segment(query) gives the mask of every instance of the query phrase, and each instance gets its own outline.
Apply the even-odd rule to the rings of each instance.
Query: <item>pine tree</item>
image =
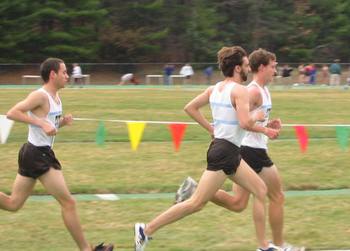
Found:
[[[107,12],[101,8],[98,0],[61,1],[49,0],[44,1],[36,0],[29,1],[19,0],[12,0],[0,2],[0,14],[2,18],[0,32],[0,61],[5,62],[39,62],[48,57],[60,57],[67,61],[93,61],[98,59],[98,53],[100,48],[99,35],[100,26],[105,22],[104,18]]]

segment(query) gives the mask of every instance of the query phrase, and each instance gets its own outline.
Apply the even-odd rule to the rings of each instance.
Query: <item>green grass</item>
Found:
[[[189,175],[199,178],[206,164],[206,152],[210,137],[199,125],[189,125],[186,131],[184,141],[179,152],[174,152],[169,131],[166,125],[150,124],[146,126],[142,141],[137,152],[131,151],[126,124],[106,122],[107,141],[102,148],[94,143],[98,121],[76,121],[73,126],[62,128],[56,139],[55,152],[62,163],[67,180],[73,192],[78,193],[110,192],[123,193],[146,192],[172,192],[184,176]],[[61,94],[65,112],[71,112],[75,117],[107,119],[153,120],[176,121],[192,121],[182,110],[183,106],[201,90],[185,90],[176,88],[167,90],[146,89],[142,90],[128,89],[97,90],[91,89],[64,89]],[[320,140],[311,140],[307,154],[301,154],[292,128],[285,127],[282,132],[281,141],[271,141],[270,146],[270,153],[280,170],[285,182],[286,189],[295,189],[314,188],[318,189],[350,187],[347,181],[350,172],[346,167],[350,165],[347,151],[341,151],[336,142],[334,128],[307,128],[311,137]],[[350,109],[350,93],[339,90],[285,90],[272,92],[274,102],[273,117],[279,117],[286,123],[346,123]],[[17,167],[17,152],[27,135],[27,125],[15,123],[7,145],[0,145],[1,166],[2,171],[0,175],[1,181],[0,188],[9,192]],[[0,113],[5,113],[14,103],[27,95],[31,90],[12,89],[2,91],[0,95],[2,103]],[[210,117],[210,109],[204,108],[204,113]],[[42,189],[38,187],[36,191],[42,193]],[[282,141],[288,138],[292,141]]]
[[[228,251],[235,250],[239,251],[256,250],[254,230],[250,209],[238,214],[227,211],[212,204],[208,204],[202,211],[173,224],[165,227],[157,232],[154,236],[154,240],[150,243],[147,250],[154,251]],[[344,197],[331,196],[323,197],[288,198],[285,210],[285,227],[286,237],[288,241],[316,249],[344,249],[350,247],[349,228],[349,204]],[[64,227],[60,217],[60,211],[56,202],[28,202],[22,210],[15,214],[0,211],[0,231],[1,237],[0,250],[24,250],[31,251],[38,250],[71,251],[76,250],[73,242]],[[95,243],[102,241],[116,243],[117,250],[126,251],[131,251],[133,243],[133,223],[139,221],[147,221],[171,205],[171,201],[163,199],[159,200],[129,200],[113,202],[82,202],[78,203],[82,223],[89,241]]]
[[[190,175],[198,180],[206,165],[206,152],[210,139],[206,132],[197,125],[189,125],[179,153],[174,151],[167,125],[150,124],[146,126],[142,141],[137,152],[131,151],[126,124],[106,122],[107,140],[104,146],[98,146],[94,143],[98,121],[76,121],[73,126],[62,128],[56,139],[54,150],[62,164],[67,183],[73,193],[137,193],[174,192],[184,177]],[[285,189],[330,189],[349,188],[350,166],[349,151],[342,151],[336,143],[334,128],[307,128],[311,138],[307,153],[301,154],[292,128],[284,128],[280,140],[271,142],[269,151],[283,178]],[[187,102],[201,91],[197,89],[181,89],[175,88],[167,90],[147,89],[143,90],[133,89],[94,90],[90,89],[64,89],[61,94],[65,111],[81,118],[179,121],[192,121],[182,110]],[[213,250],[217,251],[236,250],[252,250],[256,247],[250,208],[242,214],[234,214],[210,204],[204,211],[165,228],[157,233],[148,250],[183,251]],[[350,248],[349,212],[350,204],[348,196],[309,197],[287,198],[285,231],[289,242],[305,245],[312,248]],[[61,221],[59,209],[56,202],[28,202],[23,210],[15,214],[0,211],[0,250],[76,250]],[[88,237],[94,243],[102,240],[116,243],[120,250],[132,250],[132,224],[136,221],[147,221],[170,205],[171,201],[163,199],[155,200],[125,200],[114,202],[78,202],[80,214]],[[316,123],[349,124],[350,92],[338,90],[276,90],[272,92],[274,104],[272,116],[281,118],[284,123]],[[17,153],[27,136],[27,126],[16,122],[6,145],[0,145],[0,191],[10,192],[17,168]],[[12,89],[0,89],[0,114],[4,114],[13,104],[26,96],[32,90]],[[46,193],[39,183],[34,192],[38,194]],[[209,117],[211,112],[206,108],[203,113]],[[230,189],[231,183],[227,182],[225,188]]]
[[[128,142],[115,143],[115,142],[108,143],[103,147],[99,147],[93,143],[57,143],[55,149],[63,167],[64,174],[72,192],[77,193],[131,193],[164,192],[174,192],[181,181],[185,176],[190,175],[198,179],[206,166],[206,158],[207,142],[189,142],[184,142],[179,152],[174,152],[172,142],[147,142],[141,143],[137,152],[132,151]],[[347,152],[341,151],[334,140],[317,140],[311,141],[307,154],[301,154],[297,141],[277,141],[270,144],[271,157],[279,168],[284,180],[285,189],[326,189],[349,188],[350,162]],[[0,145],[0,154],[2,161],[1,176],[1,190],[9,192],[17,169],[17,152],[20,144],[12,143],[5,145]],[[44,192],[41,186],[37,186],[35,192],[40,193]],[[231,185],[227,181],[226,189]]]
[[[155,120],[174,121],[192,121],[183,111],[183,106],[201,90],[181,89],[174,88],[168,90],[146,89],[142,90],[114,89],[110,90],[88,89],[68,89],[62,90],[61,95],[66,113],[72,113],[75,117],[105,119]],[[324,90],[296,90],[272,91],[274,105],[272,113],[272,117],[280,117],[284,123],[324,123],[339,124],[348,123],[350,92],[339,90]],[[76,121],[75,125],[70,128],[62,129],[56,142],[69,141],[83,142],[88,141],[94,141],[98,122]],[[4,114],[17,101],[25,97],[31,90],[11,89],[2,91],[0,95],[1,99],[0,114]],[[147,125],[142,141],[169,141],[170,137],[165,125]],[[125,124],[106,123],[109,141],[128,141],[128,137]],[[204,131],[197,126],[190,126],[187,131],[185,140],[201,140],[205,141],[209,138]],[[27,129],[27,125],[16,124],[8,142],[23,142]],[[334,128],[323,129],[314,128],[309,128],[310,137],[335,137]],[[280,138],[294,138],[294,132],[286,127]],[[210,116],[209,107],[203,110],[206,115]]]

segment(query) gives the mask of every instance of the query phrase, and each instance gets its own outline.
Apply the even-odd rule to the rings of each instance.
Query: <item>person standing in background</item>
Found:
[[[76,84],[82,85],[83,83],[83,79],[81,67],[80,68],[79,64],[75,63],[73,65],[72,77],[75,85]]]
[[[190,78],[194,75],[194,72],[192,66],[188,63],[184,65],[181,69],[179,73],[181,74],[179,75],[184,75],[185,77],[185,83],[187,83]]]
[[[164,84],[167,85],[172,85],[172,81],[171,74],[172,76],[174,69],[175,71],[175,66],[171,64],[166,64],[163,69],[164,75],[163,73],[164,79]]]
[[[339,63],[340,61],[339,59],[335,59],[334,61],[335,62],[331,64],[329,68],[330,76],[330,80],[329,85],[332,86],[338,86],[340,85],[341,77],[341,67]]]

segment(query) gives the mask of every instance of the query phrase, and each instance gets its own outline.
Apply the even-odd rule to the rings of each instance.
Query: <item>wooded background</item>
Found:
[[[2,0],[0,4],[0,63],[33,63],[40,62],[49,56],[61,57],[68,62],[215,62],[218,49],[223,46],[242,45],[248,52],[259,47],[275,51],[280,62],[332,62],[336,57],[347,63],[350,57],[350,1],[346,0],[176,0],[77,0],[73,1],[39,0]]]

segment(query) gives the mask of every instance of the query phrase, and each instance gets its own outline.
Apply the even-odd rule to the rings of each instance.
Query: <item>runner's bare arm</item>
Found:
[[[208,87],[204,92],[200,94],[189,102],[184,108],[185,112],[197,122],[211,134],[209,135],[213,135],[213,127],[200,111],[199,109],[209,103],[209,98],[212,91],[213,87]]]
[[[259,90],[256,86],[251,86],[248,90],[249,99],[250,107],[250,111],[253,111],[262,105],[262,98],[261,94]],[[270,127],[272,128],[262,126],[257,124],[254,124],[250,131],[251,131],[264,134],[271,139],[276,139],[279,135],[279,130],[276,128]]]
[[[56,134],[56,130],[54,126],[49,123],[44,119],[33,117],[27,114],[28,111],[32,111],[36,109],[43,108],[43,107],[47,101],[47,97],[42,92],[34,91],[28,95],[25,99],[19,102],[14,106],[7,112],[7,118],[16,121],[34,125],[42,128],[47,135],[52,135]]]

